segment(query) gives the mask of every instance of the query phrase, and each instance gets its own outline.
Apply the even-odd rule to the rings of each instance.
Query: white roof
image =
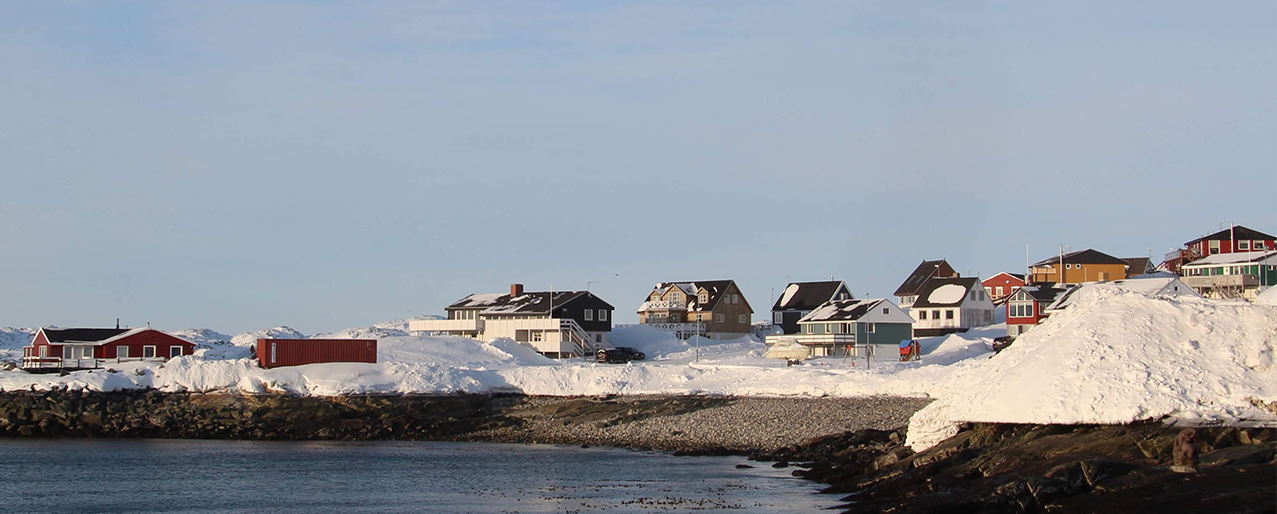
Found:
[[[1049,311],[1059,310],[1068,307],[1085,291],[1099,287],[1111,287],[1126,291],[1135,292],[1152,296],[1162,295],[1177,296],[1183,295],[1194,296],[1200,296],[1196,291],[1181,282],[1178,277],[1151,277],[1149,278],[1135,278],[1110,282],[1094,283],[1086,283],[1076,287],[1061,295],[1045,309]]]
[[[1265,252],[1241,252],[1213,254],[1184,265],[1184,267],[1193,267],[1215,265],[1261,261],[1265,264],[1277,264],[1277,251],[1269,251]]]

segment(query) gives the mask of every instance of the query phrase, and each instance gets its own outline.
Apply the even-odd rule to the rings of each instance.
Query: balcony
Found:
[[[788,335],[770,335],[765,338],[765,342],[769,345],[774,344],[782,340],[787,340],[794,341],[805,346],[833,346],[837,347],[848,346],[856,346],[856,340],[855,334],[792,334]]]
[[[680,301],[647,301],[642,304],[639,309],[639,312],[660,311],[686,311],[687,303]]]
[[[476,333],[482,330],[482,320],[472,319],[459,320],[449,319],[442,320],[410,320],[408,324],[408,331],[413,332],[463,332]]]
[[[1180,280],[1190,287],[1200,290],[1205,290],[1221,288],[1238,288],[1245,289],[1256,288],[1260,286],[1260,282],[1259,277],[1255,275],[1240,274],[1238,275],[1219,275],[1185,276],[1181,277]]]

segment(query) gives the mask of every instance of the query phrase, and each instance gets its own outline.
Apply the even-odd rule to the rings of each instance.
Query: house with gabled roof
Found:
[[[919,292],[927,280],[934,277],[939,278],[953,278],[961,276],[943,259],[930,261],[923,260],[897,289],[893,295],[898,298],[900,308],[909,309],[918,297]]]
[[[853,295],[843,281],[830,281],[817,282],[795,282],[788,285],[772,307],[772,322],[776,327],[780,327],[782,334],[794,334],[799,332],[798,320],[828,301],[853,299]]]
[[[1125,291],[1135,292],[1163,298],[1192,297],[1201,298],[1202,296],[1176,276],[1151,276],[1143,278],[1138,278],[1101,283],[1090,283],[1075,285],[1069,288],[1044,309],[1048,315],[1057,313],[1073,305],[1076,300],[1085,292],[1100,287],[1110,287]]]
[[[810,348],[809,356],[835,356],[856,355],[857,349],[872,345],[891,345],[893,350],[904,340],[911,339],[913,319],[891,301],[884,299],[844,299],[828,301],[818,306],[798,321],[800,329],[796,334],[770,335],[765,339],[768,345],[793,342]]]
[[[140,361],[159,361],[190,354],[195,350],[196,344],[149,327],[142,328],[67,328],[43,327],[37,331],[31,344],[23,349],[22,369],[33,372],[50,372],[100,368],[109,363]]]
[[[1006,272],[1000,272],[982,281],[982,285],[995,304],[1000,304],[1013,293],[1017,289],[1026,285],[1025,279],[1025,275]]]
[[[1184,265],[1181,270],[1183,282],[1204,296],[1217,299],[1230,298],[1254,299],[1265,290],[1277,284],[1277,251],[1253,251],[1243,252],[1222,253],[1207,256]]]
[[[1159,268],[1176,273],[1180,273],[1182,266],[1211,255],[1235,253],[1272,251],[1277,249],[1277,240],[1271,235],[1239,225],[1234,225],[1227,228],[1186,242],[1183,248],[1166,254]]]
[[[672,332],[681,338],[698,335],[715,339],[731,339],[749,336],[751,332],[752,309],[734,280],[668,282],[658,282],[637,310],[641,324]]]
[[[994,322],[994,305],[977,277],[966,278],[932,278],[927,280],[918,292],[918,296],[909,312],[914,320],[913,331],[914,337],[928,337],[968,331],[969,329],[988,325]]]
[[[1057,255],[1030,265],[1029,284],[1076,284],[1088,282],[1118,280],[1127,278],[1129,265],[1127,261],[1092,249],[1085,249],[1061,255]]]
[[[1057,298],[1066,293],[1068,289],[1049,286],[1038,286],[1026,285],[1013,292],[1006,300],[1006,320],[1008,336],[1015,338],[1037,325],[1042,323],[1049,315],[1046,310]]]
[[[409,320],[408,330],[413,332],[468,337],[489,342],[501,338],[506,338],[527,344],[543,355],[553,358],[565,358],[592,355],[596,350],[611,347],[608,337],[611,331],[614,307],[588,291],[561,291],[525,292],[522,284],[512,284],[509,294],[487,293],[471,294],[446,307],[447,319],[435,320]]]

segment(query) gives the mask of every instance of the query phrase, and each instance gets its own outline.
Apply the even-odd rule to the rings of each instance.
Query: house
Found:
[[[988,325],[994,322],[994,305],[978,278],[932,278],[927,280],[918,292],[918,297],[909,312],[914,321],[913,330],[913,337],[929,337],[967,331],[972,328]]]
[[[22,369],[34,372],[100,368],[109,363],[148,361],[159,362],[170,358],[192,354],[196,344],[149,327],[132,329],[124,328],[66,328],[44,327],[37,331],[31,344],[23,349]]]
[[[1145,278],[1138,278],[1102,283],[1091,283],[1075,285],[1059,296],[1045,308],[1045,314],[1050,315],[1059,312],[1069,307],[1087,291],[1100,287],[1110,287],[1125,291],[1136,292],[1152,296],[1165,297],[1202,297],[1193,288],[1173,276],[1152,276]]]
[[[776,327],[780,327],[782,334],[794,334],[799,332],[798,320],[821,305],[830,301],[852,299],[853,296],[843,281],[824,281],[822,282],[802,282],[790,283],[772,307],[772,322]]]
[[[1016,290],[1026,285],[1025,280],[1025,275],[1005,272],[1001,272],[982,281],[982,285],[995,304],[1000,304],[1010,296]]]
[[[828,301],[818,306],[798,321],[800,329],[796,334],[767,336],[766,342],[771,345],[794,342],[810,348],[812,356],[842,356],[854,354],[854,348],[870,345],[889,345],[894,350],[901,341],[912,338],[913,318],[893,303],[884,299],[841,299]]]
[[[1165,255],[1161,268],[1174,273],[1180,273],[1183,265],[1211,255],[1247,252],[1259,252],[1277,250],[1277,244],[1273,236],[1240,225],[1236,225],[1211,234],[1186,242],[1183,249],[1173,251]]]
[[[1022,286],[1006,298],[1006,320],[1008,336],[1015,338],[1044,321],[1049,315],[1045,309],[1069,289],[1046,286]]]
[[[1125,260],[1091,249],[1087,249],[1051,257],[1030,265],[1029,284],[1075,284],[1089,282],[1126,279],[1129,264]]]
[[[1220,253],[1204,257],[1182,266],[1181,271],[1182,281],[1202,295],[1209,298],[1236,298],[1255,299],[1261,292],[1277,284],[1277,251],[1252,251],[1246,252]]]
[[[1148,274],[1153,272],[1154,268],[1149,257],[1122,258],[1127,264],[1127,272],[1125,278],[1129,279],[1139,276]]]
[[[750,336],[752,309],[733,279],[689,282],[658,282],[638,309],[640,323],[673,332],[681,338],[699,335],[713,339],[731,339]]]
[[[523,284],[512,284],[509,293],[471,294],[446,307],[447,319],[437,320],[410,320],[408,331],[459,336],[488,341],[505,338],[528,344],[541,354],[554,358],[590,355],[596,350],[611,347],[608,337],[611,331],[614,307],[588,291],[525,292]]]
[[[934,277],[941,278],[955,278],[960,276],[945,260],[941,259],[933,261],[923,261],[905,280],[893,294],[899,299],[899,306],[903,309],[909,309],[916,300],[921,289],[927,280]]]

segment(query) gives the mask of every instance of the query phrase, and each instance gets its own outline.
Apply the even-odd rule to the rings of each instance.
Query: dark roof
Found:
[[[870,311],[875,306],[884,300],[880,299],[848,299],[829,301],[824,303],[800,320],[800,322],[850,321],[856,321]]]
[[[126,328],[42,328],[46,338],[51,343],[76,342],[96,342],[108,339],[131,330]]]
[[[992,276],[983,280],[982,282],[990,280],[1000,275],[1004,274],[1010,276],[1019,280],[1023,282],[1026,278],[1026,274],[1021,274],[1006,272],[1000,272]]]
[[[1053,287],[1026,286],[1019,289],[1039,303],[1051,303],[1061,294],[1065,293],[1069,289]]]
[[[952,273],[952,268],[944,259],[931,261],[923,261],[895,291],[894,296],[909,296],[918,294],[925,282],[930,278],[937,275],[942,270],[947,270]]]
[[[1128,265],[1127,261],[1092,249],[1087,249],[1069,253],[1064,255],[1064,262],[1076,264],[1119,264]],[[1033,264],[1029,267],[1040,267],[1050,265],[1057,265],[1060,261],[1061,257],[1057,255]]]
[[[1123,259],[1129,267],[1127,271],[1127,278],[1147,273],[1152,270],[1151,260],[1147,257],[1137,257],[1133,258],[1125,258]]]
[[[1234,234],[1240,240],[1270,240],[1277,239],[1276,237],[1242,226],[1238,225],[1229,229],[1225,229],[1215,233],[1195,239],[1185,243],[1185,246],[1189,246],[1204,240],[1231,240]]]
[[[655,285],[654,290],[662,290],[672,286],[677,286],[689,295],[696,295],[699,290],[703,288],[709,293],[706,304],[702,305],[698,302],[692,308],[692,299],[688,298],[689,311],[709,311],[715,307],[733,282],[730,280],[690,281],[660,282]],[[745,301],[742,294],[742,301]]]
[[[934,307],[955,306],[961,304],[974,286],[983,292],[983,286],[978,278],[972,277],[965,278],[932,278],[926,281],[923,286],[918,292],[918,298],[912,307]],[[932,302],[930,297],[933,292],[945,285],[957,285],[966,289],[961,296],[957,297],[957,301],[953,302]]]
[[[445,310],[478,309],[485,313],[500,314],[548,314],[551,303],[551,292],[526,292],[516,296],[508,294],[472,294],[448,306]],[[615,310],[613,306],[587,291],[554,291],[553,296],[553,305],[557,308],[565,306],[576,300],[587,297],[592,297],[603,303],[609,310]]]
[[[788,310],[812,310],[826,302],[835,299],[834,295],[840,291],[846,289],[843,281],[824,281],[822,282],[806,282],[790,283],[782,294],[776,301],[772,308],[773,311]],[[797,288],[792,294],[787,294],[790,288]],[[847,290],[848,298],[852,298],[849,290]]]

